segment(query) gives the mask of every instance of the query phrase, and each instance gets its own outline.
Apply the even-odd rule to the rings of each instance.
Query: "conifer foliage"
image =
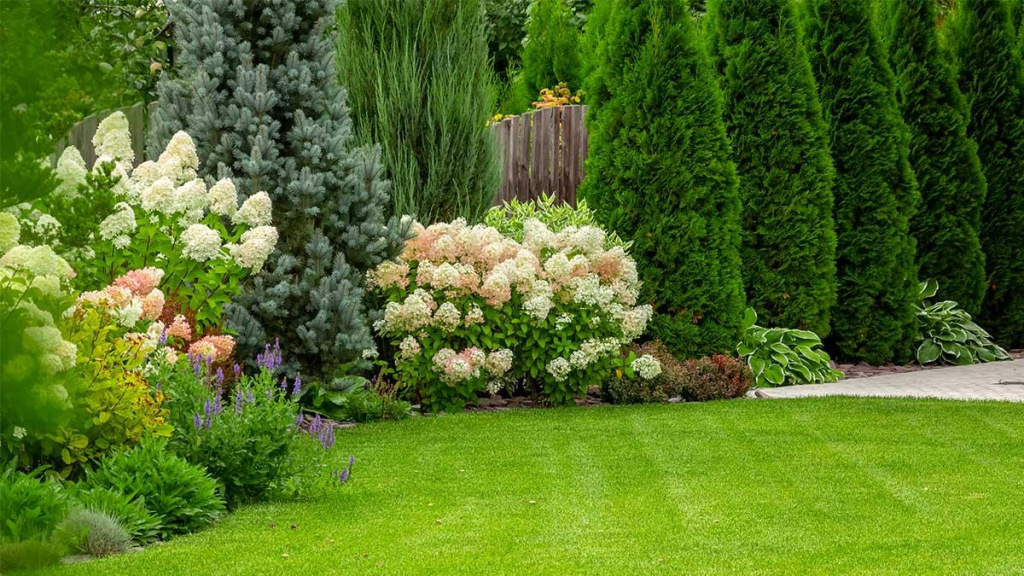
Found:
[[[527,35],[523,49],[522,78],[526,94],[535,100],[541,89],[553,87],[564,81],[572,92],[581,89],[581,64],[579,50],[579,31],[572,20],[572,14],[564,0],[536,0],[531,8],[527,29]]]
[[[834,212],[837,240],[837,301],[832,314],[832,341],[842,357],[874,363],[909,360],[916,327],[914,304],[918,298],[914,240],[909,233],[909,223],[920,198],[908,157],[908,131],[901,118],[895,95],[895,81],[867,0],[809,0],[802,4],[805,11],[805,39],[827,126],[836,174]]]
[[[1015,46],[1015,38],[1005,0],[963,0],[958,4],[950,30],[950,38],[955,49],[959,70],[959,83],[970,108],[968,135],[976,141],[988,188],[982,212],[981,243],[986,256],[987,286],[979,323],[989,330],[997,342],[1004,346],[1024,345],[1024,63]]]
[[[701,48],[685,0],[615,0],[602,33],[601,59],[595,72],[601,87],[589,92],[588,126],[591,136],[586,178],[580,193],[609,227],[633,243],[632,250],[642,282],[641,300],[653,304],[655,312],[649,329],[677,355],[698,355],[733,349],[738,341],[744,301],[740,270],[740,207],[736,169],[729,157],[729,146],[722,118],[722,98],[709,62]]]
[[[948,55],[939,45],[934,0],[890,0],[888,4],[889,42],[890,63],[897,79],[897,97],[903,117],[910,131],[910,160],[917,179],[922,202],[911,223],[911,230],[916,240],[920,278],[938,281],[940,299],[955,301],[970,314],[978,315],[985,289],[984,255],[980,243],[981,211],[986,188],[975,144],[967,136],[968,111]]]
[[[154,121],[150,149],[161,149],[177,130],[187,130],[197,144],[203,178],[230,174],[242,198],[267,191],[280,237],[277,251],[229,313],[229,326],[239,332],[240,358],[251,357],[255,349],[279,337],[290,373],[328,377],[372,347],[371,316],[364,303],[364,272],[396,252],[404,234],[397,222],[384,219],[389,197],[377,149],[350,147],[352,129],[344,93],[335,81],[333,37],[328,33],[333,23],[336,0],[280,0],[273,2],[229,2],[221,0],[181,0],[167,3],[179,50],[175,76],[162,79],[159,88],[160,107]]]
[[[743,205],[743,227],[742,262],[748,303],[756,309],[768,325],[812,330],[821,336],[828,335],[830,310],[835,301],[835,235],[833,219],[833,170],[815,82],[798,34],[796,18],[790,0],[719,0],[710,4],[704,28],[713,62],[720,78],[725,104],[724,116],[740,180],[740,195]]]

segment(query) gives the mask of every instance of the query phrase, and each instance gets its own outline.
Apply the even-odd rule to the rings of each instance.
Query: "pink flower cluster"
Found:
[[[157,287],[164,274],[163,270],[156,268],[144,268],[130,271],[117,279],[103,290],[83,292],[78,299],[79,304],[90,304],[107,311],[116,319],[118,324],[125,327],[134,327],[139,320],[150,321],[157,319],[163,311],[165,300],[164,295]]]
[[[486,365],[487,355],[477,347],[469,347],[458,353],[449,348],[443,348],[436,353],[432,359],[434,369],[439,375],[441,380],[451,385],[467,380],[476,379],[481,376],[481,371]]]
[[[212,335],[210,336],[205,336],[191,344],[188,351],[192,356],[207,358],[212,358],[214,362],[224,361],[230,358],[234,351],[235,347],[235,341],[231,336],[223,335]]]

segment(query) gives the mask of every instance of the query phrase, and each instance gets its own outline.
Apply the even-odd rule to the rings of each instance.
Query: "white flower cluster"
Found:
[[[97,158],[110,158],[122,166],[130,167],[134,161],[135,156],[130,135],[128,120],[122,112],[115,112],[101,121],[92,140]]]
[[[137,229],[137,225],[134,211],[128,203],[124,202],[120,202],[115,207],[115,211],[100,223],[99,232],[102,239],[112,241],[115,247],[122,249],[128,246],[131,242],[131,234]]]
[[[218,232],[202,224],[192,224],[182,233],[180,237],[184,245],[182,252],[182,256],[199,262],[203,262],[218,258],[221,253],[221,236]]]
[[[649,380],[654,378],[661,374],[662,368],[660,362],[652,356],[648,355],[644,355],[637,358],[632,362],[631,367],[641,379]]]

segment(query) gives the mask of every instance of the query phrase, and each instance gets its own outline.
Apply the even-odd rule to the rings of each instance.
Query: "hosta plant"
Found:
[[[755,387],[767,387],[800,384],[817,384],[837,381],[843,378],[843,373],[831,367],[830,356],[821,348],[821,339],[812,331],[781,328],[765,328],[756,325],[757,315],[751,307],[744,312],[743,337],[737,348],[738,354],[746,360],[753,374]]]
[[[1005,350],[991,341],[989,334],[972,320],[971,315],[962,309],[953,301],[944,301],[933,304],[926,302],[938,292],[938,283],[931,280],[919,284],[920,303],[917,314],[921,340],[916,350],[917,361],[922,365],[935,362],[960,365],[1006,360],[1011,359]]]
[[[660,368],[652,358],[644,357],[627,364],[620,353],[623,346],[642,334],[652,310],[648,305],[637,305],[638,282],[635,264],[621,246],[608,249],[605,232],[595,226],[566,226],[556,233],[535,217],[524,221],[521,242],[487,225],[469,226],[462,220],[425,227],[414,225],[414,235],[397,261],[387,261],[369,274],[369,285],[388,299],[383,319],[376,326],[396,352],[393,365],[385,365],[404,390],[411,390],[431,411],[461,409],[485,389],[492,393],[509,386],[522,386],[553,404],[567,404],[617,368],[636,369],[642,377],[653,377]]]
[[[165,272],[164,288],[180,307],[194,313],[198,331],[222,322],[223,306],[238,292],[241,281],[250,274],[260,271],[277,244],[278,232],[271,224],[271,200],[264,191],[252,195],[239,206],[235,185],[227,178],[210,185],[197,176],[199,161],[194,143],[187,133],[178,131],[155,161],[147,161],[133,168],[134,154],[125,116],[116,112],[102,121],[93,140],[99,157],[92,173],[110,173],[114,179],[90,178],[80,153],[69,147],[58,161],[57,172],[62,178],[59,195],[92,194],[105,198],[108,192],[94,189],[96,182],[109,182],[116,202],[109,210],[94,215],[100,223],[87,246],[67,247],[84,288],[97,288],[129,270],[157,266]],[[56,242],[60,240],[61,223],[51,222]]]
[[[550,231],[557,233],[568,227],[598,226],[594,213],[588,206],[585,199],[579,198],[575,208],[567,204],[557,203],[554,195],[544,194],[538,200],[523,202],[513,199],[491,209],[486,213],[484,223],[499,230],[502,234],[510,237],[518,242],[522,242],[525,222],[530,219],[536,219],[546,225]],[[605,247],[609,249],[619,246],[628,252],[630,245],[613,232],[605,232]]]

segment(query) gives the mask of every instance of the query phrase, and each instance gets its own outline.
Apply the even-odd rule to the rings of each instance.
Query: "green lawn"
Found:
[[[1024,574],[1024,406],[992,403],[827,398],[817,399],[521,411],[424,418],[397,424],[366,425],[338,434],[338,462],[353,452],[357,459],[352,483],[321,499],[243,508],[212,529],[134,554],[57,569],[60,574],[609,574],[759,573]]]

